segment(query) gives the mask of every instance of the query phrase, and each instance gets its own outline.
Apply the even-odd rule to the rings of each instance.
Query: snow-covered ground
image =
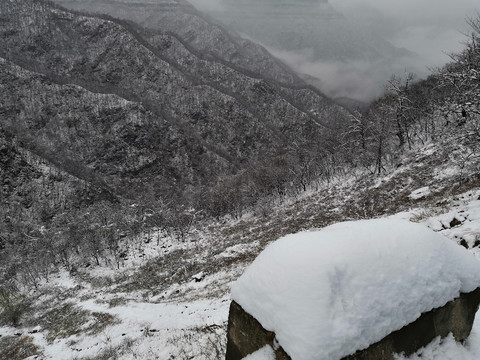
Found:
[[[87,320],[81,327],[84,331],[51,339],[48,332],[40,326],[24,328],[0,327],[0,338],[28,336],[44,353],[36,359],[107,359],[109,351],[120,359],[157,359],[161,360],[182,359],[223,359],[225,350],[226,328],[230,298],[230,286],[242,273],[247,265],[263,247],[256,241],[248,242],[248,235],[253,228],[249,227],[234,243],[226,243],[215,252],[211,245],[218,233],[211,233],[207,230],[195,235],[194,242],[182,242],[166,238],[161,240],[162,247],[157,247],[155,240],[143,245],[142,252],[152,259],[158,254],[171,254],[178,250],[184,251],[185,257],[194,256],[183,260],[187,263],[217,261],[224,265],[204,273],[196,272],[194,276],[189,276],[183,280],[166,284],[162,292],[117,288],[112,279],[103,286],[95,286],[91,279],[111,279],[122,274],[133,274],[138,263],[147,261],[137,255],[129,260],[125,268],[119,271],[97,268],[93,271],[88,270],[89,281],[83,276],[71,276],[65,272],[60,273],[43,287],[55,289],[50,295],[48,291],[40,292],[35,304],[41,307],[50,304],[53,308],[69,302],[88,313]],[[398,213],[388,218],[414,221],[425,225],[456,243],[466,245],[476,257],[480,259],[480,190],[472,190],[457,196],[445,198],[428,207],[421,207]],[[470,337],[465,344],[457,344],[451,337],[443,340],[437,340],[408,359],[437,360],[455,359],[466,360],[476,360],[480,358],[480,316],[475,323]],[[112,320],[97,332],[88,330],[98,314],[109,314]],[[254,355],[250,359],[268,359],[271,354],[267,348]],[[414,197],[429,193],[423,187],[411,192]],[[69,297],[68,293],[73,293],[74,297]],[[242,225],[240,220],[235,226]]]

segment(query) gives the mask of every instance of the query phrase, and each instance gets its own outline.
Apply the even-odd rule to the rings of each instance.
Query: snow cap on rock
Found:
[[[338,359],[365,348],[415,320],[423,313],[442,306],[462,293],[471,292],[480,286],[480,262],[470,253],[450,240],[422,225],[401,220],[377,219],[336,224],[318,231],[304,232],[286,236],[269,245],[257,258],[232,287],[232,299],[259,321],[266,330],[275,332],[280,345],[294,360],[305,360]]]

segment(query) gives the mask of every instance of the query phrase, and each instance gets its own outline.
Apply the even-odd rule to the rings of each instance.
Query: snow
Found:
[[[431,193],[430,188],[429,186],[426,186],[413,191],[409,196],[412,200],[417,200],[423,198],[427,196]]]
[[[166,360],[171,359],[171,353],[173,349],[169,348],[168,340],[176,334],[190,330],[203,329],[225,323],[228,316],[228,303],[226,298],[220,299],[173,303],[168,304],[164,303],[157,304],[137,302],[111,308],[106,304],[99,303],[93,300],[80,301],[76,304],[87,310],[94,312],[107,313],[113,315],[120,322],[93,337],[83,333],[64,339],[57,339],[51,344],[47,343],[42,333],[29,334],[36,342],[44,348],[45,359],[52,359],[59,360],[67,358],[64,354],[75,353],[85,356],[94,356],[107,346],[119,346],[128,338],[136,341],[142,340],[135,351],[138,356],[126,357],[121,359],[154,358],[147,355],[155,348],[155,359]],[[13,335],[16,330],[12,328],[0,328],[0,335]]]
[[[255,241],[251,243],[247,243],[237,244],[226,249],[222,253],[217,256],[220,257],[225,257],[223,258],[235,257],[239,255],[239,254],[243,254],[257,250],[258,250],[259,245],[260,245],[258,241]]]
[[[394,360],[476,360],[480,359],[480,321],[479,316],[477,316],[470,335],[464,345],[456,342],[451,334],[447,338],[443,339],[437,338],[428,345],[409,357],[397,355]]]
[[[402,220],[386,219],[377,219],[335,224],[319,231],[305,232],[287,236],[276,241],[265,249],[232,287],[232,298],[257,319],[268,330],[275,332],[279,343],[292,358],[300,360],[341,358],[380,340],[390,333],[416,320],[422,313],[441,306],[458,296],[460,292],[469,292],[480,286],[480,264],[473,255],[442,235],[434,232],[423,225]]]
[[[78,285],[77,284],[70,276],[68,272],[64,269],[61,269],[56,273],[54,277],[49,279],[49,282],[43,281],[43,284],[47,284],[51,286],[58,286],[67,289],[71,289]]]
[[[464,360],[471,359],[471,355],[467,349],[455,340],[450,333],[445,339],[441,339],[438,337],[427,346],[423,348],[413,355],[409,357],[405,357],[401,355],[397,355],[394,360],[403,360],[407,359],[414,360],[436,360],[440,359],[445,360]]]
[[[251,354],[243,358],[242,360],[275,360],[275,354],[272,348],[268,345],[266,345],[266,346]]]
[[[129,259],[118,270],[103,267],[84,269],[85,276],[72,276],[66,270],[52,275],[48,283],[41,283],[46,287],[59,287],[58,291],[40,296],[37,303],[42,304],[51,297],[66,291],[74,293],[74,298],[67,297],[65,301],[75,301],[75,305],[85,310],[112,314],[119,322],[110,325],[98,334],[81,333],[68,338],[58,338],[51,344],[46,339],[47,329],[27,327],[19,329],[6,326],[0,326],[0,337],[6,338],[20,332],[29,337],[43,350],[42,359],[55,360],[96,357],[104,350],[130,344],[126,350],[118,354],[118,360],[151,359],[165,360],[191,358],[197,360],[223,359],[226,339],[226,321],[228,316],[230,283],[244,271],[246,265],[242,262],[233,266],[205,271],[205,278],[198,283],[189,276],[182,281],[172,284],[159,293],[146,293],[141,290],[122,292],[115,290],[117,285],[99,288],[84,280],[93,277],[101,279],[108,277],[114,279],[119,275],[134,275],[137,264],[143,264],[157,253],[163,255],[181,249],[193,249],[196,261],[204,261],[205,255],[204,244],[214,252],[211,258],[224,259],[257,253],[262,245],[257,241],[245,242],[245,237],[219,251],[211,245],[220,237],[217,232],[204,231],[197,242],[184,242],[160,233],[160,246],[156,240],[157,233],[144,235],[151,238],[150,243],[142,243],[140,250],[130,248]],[[392,215],[391,219],[417,221],[447,237],[455,247],[464,238],[470,246],[469,251],[480,259],[480,247],[474,245],[474,237],[480,233],[480,190],[472,190],[461,194],[446,197],[437,203],[425,207],[420,203],[414,208]],[[464,344],[456,344],[452,338],[438,339],[407,359],[412,360],[480,360],[480,316],[477,316],[472,332]],[[271,360],[263,352],[255,352],[256,360]],[[108,302],[117,298],[125,300],[118,305],[110,307]],[[258,228],[249,224],[247,234],[257,232]],[[449,226],[454,217],[462,224]],[[214,343],[218,349],[211,348]],[[395,251],[394,256],[401,253]],[[142,252],[147,256],[141,257]]]
[[[204,300],[185,303],[160,304],[146,303],[134,303],[123,306],[119,306],[112,308],[101,304],[95,303],[92,299],[82,303],[83,308],[91,311],[108,313],[116,316],[125,324],[132,326],[136,324],[146,324],[153,329],[181,329],[220,324],[227,320],[228,312],[222,304],[222,299],[217,300]],[[224,311],[218,311],[219,308]]]

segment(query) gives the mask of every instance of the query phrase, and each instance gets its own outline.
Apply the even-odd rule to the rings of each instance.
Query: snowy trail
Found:
[[[89,300],[80,304],[84,309],[97,312],[103,312],[117,316],[126,328],[138,327],[143,324],[147,324],[151,330],[167,330],[190,329],[221,324],[227,320],[228,316],[228,297],[223,299],[203,300],[191,302],[172,304],[158,303],[160,304],[144,303],[133,303],[127,306],[118,306],[113,308],[97,303],[93,300]]]
[[[132,352],[121,357],[121,359],[150,359],[169,360],[177,350],[172,338],[181,337],[184,332],[189,330],[193,332],[210,327],[222,327],[228,316],[229,299],[226,297],[221,299],[203,300],[173,304],[165,303],[131,303],[127,305],[110,308],[106,304],[98,303],[93,299],[78,303],[77,305],[92,312],[108,313],[114,316],[119,320],[118,324],[111,326],[96,336],[78,335],[63,339],[58,339],[49,344],[42,333],[31,334],[35,341],[44,348],[44,359],[60,360],[72,359],[76,356],[82,358],[96,356],[109,347],[118,347],[128,339],[135,342]],[[8,335],[15,329],[11,328],[4,335]],[[204,346],[201,341],[195,346],[200,347]]]

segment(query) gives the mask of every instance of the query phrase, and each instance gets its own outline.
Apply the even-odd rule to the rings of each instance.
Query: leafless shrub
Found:
[[[174,355],[176,359],[186,360],[188,359],[209,360],[216,360],[223,359],[225,355],[226,345],[226,325],[212,325],[200,328],[193,329],[184,333],[174,335],[167,341],[179,351]]]
[[[41,351],[33,342],[33,338],[28,336],[15,337],[13,336],[8,336],[0,338],[0,359],[17,360],[22,360],[28,357],[36,355],[41,355]]]
[[[0,308],[2,311],[0,314],[0,321],[6,324],[14,326],[18,325],[21,317],[28,308],[28,299],[24,295],[8,290],[0,289]]]

